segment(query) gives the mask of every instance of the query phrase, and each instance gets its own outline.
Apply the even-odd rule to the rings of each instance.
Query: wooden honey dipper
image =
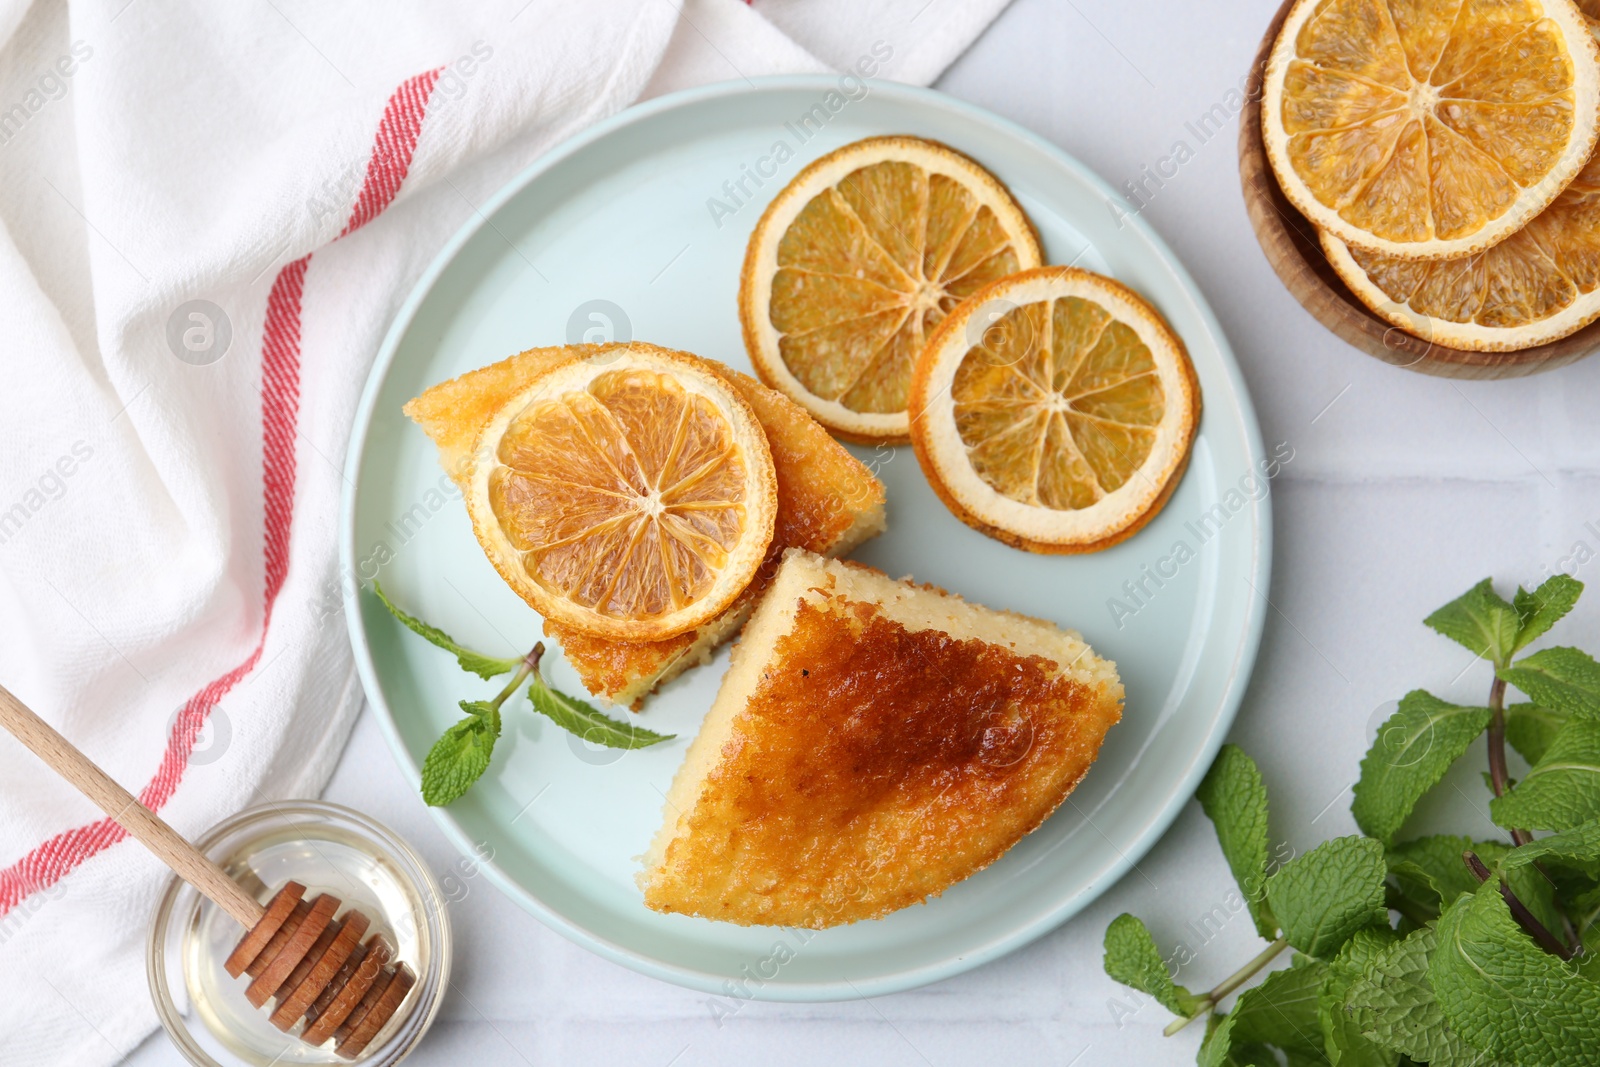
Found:
[[[288,1033],[302,1018],[306,1019],[300,1039],[313,1047],[335,1039],[335,1054],[351,1060],[360,1055],[396,1013],[417,980],[405,962],[393,963],[394,948],[381,932],[367,936],[371,919],[354,908],[339,915],[341,900],[325,893],[305,901],[306,887],[291,880],[263,906],[222,869],[122,787],[4,687],[0,685],[0,724],[93,802],[189,884],[247,929],[224,966],[231,977],[250,976],[246,996],[257,1009],[274,1000],[271,1023]]]

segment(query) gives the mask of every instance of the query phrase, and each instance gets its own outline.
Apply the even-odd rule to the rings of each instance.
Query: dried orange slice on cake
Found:
[[[601,360],[574,358],[538,376],[486,423],[479,434],[465,496],[475,532],[488,557],[511,587],[544,617],[594,635],[629,640],[661,640],[700,625],[727,608],[756,575],[772,538],[777,504],[776,476],[765,433],[750,406],[725,379],[688,354],[636,343]]]
[[[1044,267],[1005,278],[978,292],[946,318],[918,361],[911,389],[911,432],[917,458],[931,486],[957,517],[982,532],[1013,545],[1040,553],[1078,553],[1106,548],[1132,535],[1162,508],[1181,477],[1199,421],[1201,400],[1197,379],[1182,342],[1153,308],[1121,283],[1074,267]]]
[[[1468,256],[1437,260],[1402,259],[1352,248],[1325,232],[1320,235],[1327,259],[1352,291],[1381,318],[1423,339],[1452,348],[1482,351],[1513,351],[1548,343],[1572,334],[1600,316],[1600,157],[1595,157],[1548,208],[1513,235],[1486,250]]]
[[[1573,0],[1301,0],[1288,13],[1267,64],[1262,107],[1263,137],[1271,165],[1286,196],[1310,221],[1354,247],[1407,259],[1468,255],[1506,238],[1551,203],[1590,157],[1600,127],[1600,50]]]
[[[998,278],[1044,262],[1033,225],[1005,187],[977,163],[942,144],[906,135],[857,141],[820,158],[801,171],[767,208],[750,238],[741,279],[740,312],[746,346],[758,375],[767,385],[788,395],[838,436],[860,442],[904,442],[908,433],[906,402],[914,360],[941,319],[963,299]]]

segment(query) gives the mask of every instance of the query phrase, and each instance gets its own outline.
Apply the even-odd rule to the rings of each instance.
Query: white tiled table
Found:
[[[1188,127],[1237,88],[1277,0],[1182,5],[1160,0],[1018,0],[938,84],[944,91],[990,108],[1053,140],[1119,187],[1187,142],[1193,154],[1149,202],[1145,215],[1197,277],[1242,362],[1269,446],[1287,440],[1296,457],[1274,485],[1275,561],[1271,609],[1255,677],[1232,735],[1260,761],[1274,798],[1274,836],[1299,850],[1351,828],[1347,790],[1377,708],[1415,686],[1481,701],[1488,673],[1420,625],[1422,616],[1487,574],[1506,584],[1536,581],[1583,543],[1600,554],[1600,359],[1521,382],[1458,384],[1391,369],[1345,346],[1308,317],[1275,279],[1252,238],[1237,189],[1234,124],[1202,143]],[[1231,884],[1205,819],[1193,804],[1131,875],[1063,928],[1005,959],[935,986],[869,1001],[821,1005],[750,1004],[718,1026],[707,996],[660,983],[588,954],[542,926],[480,880],[453,910],[458,945],[454,987],[432,1036],[411,1062],[426,1065],[616,1063],[645,1067],[762,1063],[1153,1065],[1192,1062],[1200,1028],[1163,1040],[1164,1011],[1153,1006],[1119,1024],[1110,1002],[1137,1003],[1101,973],[1100,942],[1107,922],[1124,909],[1145,917],[1164,946],[1184,939],[1197,953],[1181,980],[1205,989],[1257,950],[1247,922],[1231,922],[1204,945],[1187,925],[1221,901]],[[455,860],[367,714],[356,728],[326,797],[362,807],[407,836],[440,872]],[[1564,642],[1600,646],[1600,593],[1565,626]],[[180,1062],[158,1033],[126,1062],[142,1067]],[[1457,768],[1465,794],[1481,797],[1476,768]],[[1593,562],[1578,577],[1600,575]]]

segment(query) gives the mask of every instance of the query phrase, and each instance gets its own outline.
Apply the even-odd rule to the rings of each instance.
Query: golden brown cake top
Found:
[[[646,902],[656,908],[736,922],[823,927],[882,915],[928,898],[994,861],[1059,805],[1094,760],[1105,732],[1120,716],[1121,685],[1090,678],[1044,655],[1018,650],[1006,642],[956,638],[939,628],[915,628],[890,617],[880,605],[830,590],[832,575],[794,605],[792,622],[757,665],[757,678],[701,785],[691,811],[679,822],[659,872],[646,874]],[[917,596],[971,611],[961,600],[918,588]]]

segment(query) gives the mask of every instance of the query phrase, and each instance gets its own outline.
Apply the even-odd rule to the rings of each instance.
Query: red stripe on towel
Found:
[[[264,605],[261,629],[256,645],[243,662],[208,684],[188,700],[175,720],[159,769],[138,796],[145,805],[158,812],[177,791],[198,737],[214,707],[260,662],[277,597],[287,576],[294,505],[302,299],[309,254],[280,269],[269,294],[262,346],[262,378]],[[370,221],[393,201],[407,175],[431,95],[443,67],[404,81],[390,97],[376,133],[364,182],[342,237]],[[82,863],[127,836],[119,825],[107,818],[55,835],[0,873],[0,918],[34,892],[55,884]]]

